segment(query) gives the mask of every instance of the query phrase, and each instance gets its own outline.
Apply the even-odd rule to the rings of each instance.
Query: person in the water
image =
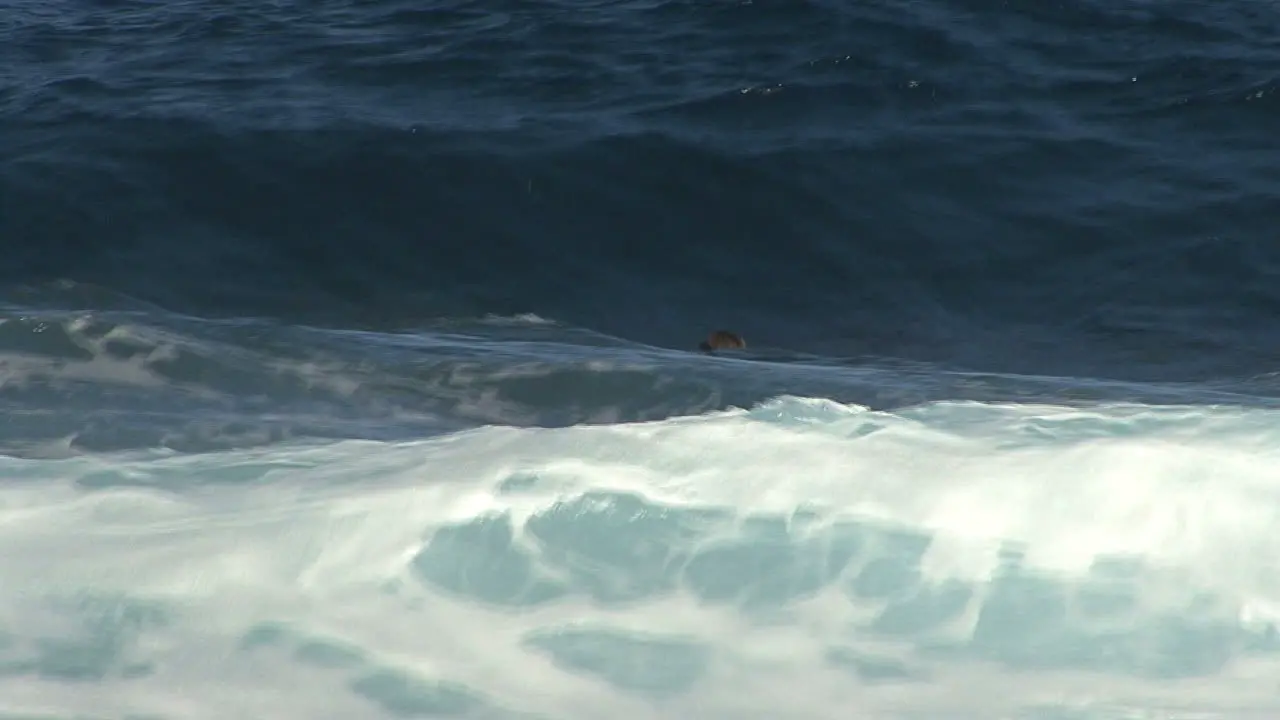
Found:
[[[738,334],[725,330],[716,330],[709,335],[707,339],[699,344],[699,349],[704,352],[710,352],[714,350],[727,349],[744,349],[746,346],[745,340]]]

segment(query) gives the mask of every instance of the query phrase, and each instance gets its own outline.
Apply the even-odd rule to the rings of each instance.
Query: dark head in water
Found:
[[[704,352],[710,352],[714,350],[725,349],[744,349],[746,344],[742,337],[732,332],[724,330],[716,330],[709,335],[708,338],[699,345],[699,349]]]

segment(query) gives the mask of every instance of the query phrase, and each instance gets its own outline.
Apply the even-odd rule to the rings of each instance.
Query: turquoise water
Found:
[[[1263,718],[1280,711],[1275,610],[1280,602],[1276,412],[1222,407],[1062,406],[934,403],[892,412],[784,396],[751,408],[649,423],[541,429],[487,427],[415,442],[338,441],[189,455],[150,451],[48,460],[0,459],[0,695],[9,717],[176,718],[596,718]]]

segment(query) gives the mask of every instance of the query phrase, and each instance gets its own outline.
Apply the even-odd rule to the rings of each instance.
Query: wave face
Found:
[[[218,316],[254,315],[351,325],[414,325],[424,317],[534,314],[652,344],[688,348],[705,325],[729,325],[762,343],[822,354],[872,353],[993,370],[1173,379],[1270,370],[1277,350],[1280,252],[1271,237],[1279,177],[1274,132],[1280,14],[1245,3],[1073,3],[1053,9],[986,2],[636,2],[591,4],[327,2],[168,5],[120,10],[110,5],[17,3],[2,30],[6,88],[0,96],[0,234],[9,249],[0,276],[10,293],[61,279],[99,286],[179,311]]]
[[[16,0],[0,20],[0,718],[219,720],[230,717],[797,720],[1275,718],[1280,624],[1277,576],[1280,248],[1273,240],[1279,188],[1280,11],[1244,2],[998,3],[987,0],[496,2],[391,0],[196,4]],[[745,351],[690,352],[716,327],[745,335]]]

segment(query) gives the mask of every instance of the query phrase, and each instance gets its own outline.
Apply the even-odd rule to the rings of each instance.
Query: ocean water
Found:
[[[906,0],[419,0],[222,1],[8,0],[0,14],[0,720],[406,719],[635,720],[1246,720],[1280,717],[1280,7],[1261,2]],[[742,333],[746,349],[703,354],[696,345],[717,327]]]

